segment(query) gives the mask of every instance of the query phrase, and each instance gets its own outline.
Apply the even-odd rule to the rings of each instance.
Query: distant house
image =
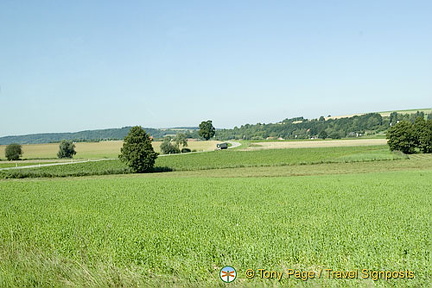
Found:
[[[228,143],[220,143],[216,145],[218,149],[227,149],[228,147]]]

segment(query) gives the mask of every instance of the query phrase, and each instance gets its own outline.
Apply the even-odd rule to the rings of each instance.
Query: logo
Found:
[[[230,266],[224,266],[220,271],[220,278],[223,282],[227,283],[231,283],[232,282],[236,279],[237,275],[236,269]]]

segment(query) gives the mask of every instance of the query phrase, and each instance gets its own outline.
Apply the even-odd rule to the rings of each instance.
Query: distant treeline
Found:
[[[13,136],[0,137],[0,145],[7,145],[12,143],[25,144],[57,143],[63,140],[71,140],[75,142],[94,142],[112,140],[123,140],[128,133],[131,127],[122,127],[124,128],[119,128],[95,130],[89,130],[71,133],[48,133]],[[198,138],[197,129],[199,128],[189,127],[182,128],[159,129],[149,128],[145,128],[146,132],[156,139],[161,139],[167,135],[174,135],[180,132],[185,133],[190,138]]]
[[[280,138],[287,139],[333,138],[338,139],[348,137],[360,137],[366,135],[373,135],[385,131],[390,127],[399,121],[406,120],[414,122],[417,117],[423,117],[428,119],[432,119],[432,113],[427,115],[420,111],[410,114],[404,114],[393,112],[388,116],[384,117],[377,113],[371,113],[358,116],[336,119],[326,119],[322,116],[318,119],[313,119],[309,120],[301,117],[286,119],[278,123],[272,123],[268,124],[258,123],[253,125],[249,124],[244,125],[230,129],[217,130],[216,138],[222,140],[238,139],[251,140],[276,139]]]
[[[418,112],[410,114],[403,114],[394,112],[389,115],[384,117],[377,113],[371,113],[358,116],[336,119],[326,119],[322,116],[317,119],[306,119],[302,117],[298,117],[284,120],[278,123],[268,123],[247,124],[231,129],[216,129],[215,139],[222,140],[241,139],[248,140],[278,139],[278,138],[291,139],[327,138],[338,139],[348,137],[360,137],[366,135],[373,135],[385,131],[390,127],[399,121],[406,120],[413,122],[418,117],[423,117],[426,119],[432,119],[432,113],[425,115],[425,112]],[[75,142],[94,142],[112,140],[122,140],[128,133],[131,127],[83,131],[71,133],[50,133],[0,137],[0,145],[7,145],[12,143],[25,144],[58,143],[62,140],[71,140]],[[173,136],[179,133],[184,133],[187,138],[200,138],[198,135],[198,127],[178,127],[166,129],[143,128],[155,139],[160,140],[167,136]]]

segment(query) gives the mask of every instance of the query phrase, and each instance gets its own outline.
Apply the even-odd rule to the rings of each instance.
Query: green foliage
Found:
[[[330,132],[329,138],[334,139],[341,139],[341,135],[337,132],[332,132],[331,134]]]
[[[125,137],[123,146],[121,149],[121,153],[118,158],[125,163],[130,167],[133,172],[141,173],[150,171],[153,169],[155,161],[158,155],[154,150],[149,136],[143,128],[139,126],[136,126],[131,128],[127,136]]]
[[[187,139],[187,135],[183,133],[177,133],[175,137],[173,138],[169,136],[166,136],[163,141],[160,147],[162,154],[171,154],[186,153],[192,151],[189,149],[183,148],[188,146]],[[180,147],[183,146],[182,150]],[[182,151],[187,151],[185,152]]]
[[[414,128],[412,123],[407,121],[401,121],[389,129],[386,136],[388,140],[388,144],[391,151],[400,151],[407,154],[411,154],[415,152],[416,143],[416,139],[415,134],[413,130]]]
[[[177,133],[175,139],[174,139],[176,144],[177,144],[178,147],[183,146],[183,147],[187,147],[188,146],[187,139],[187,138],[186,134],[182,133]]]
[[[323,130],[318,134],[318,138],[322,139],[326,139],[328,136],[327,132],[324,130]]]
[[[176,154],[180,153],[179,145],[177,143],[173,143],[171,137],[167,136],[168,137],[165,137],[163,142],[162,142],[160,147],[162,154]]]
[[[418,117],[413,123],[404,120],[391,127],[388,131],[386,136],[388,140],[388,144],[391,151],[400,151],[407,154],[412,154],[416,152],[416,149],[424,153],[432,153],[432,120],[425,121],[423,117]]]
[[[182,148],[181,151],[181,153],[188,153],[192,152],[190,148]]]
[[[208,140],[211,138],[215,135],[215,128],[213,127],[212,120],[207,120],[209,121],[202,121],[199,125],[199,133],[198,131],[199,136],[205,138],[203,139]]]
[[[414,132],[416,136],[417,140],[416,142],[417,146],[421,152],[426,153],[432,153],[432,120],[429,120],[425,121],[424,118],[420,117],[415,120],[414,125]]]
[[[0,234],[1,252],[0,287],[227,287],[217,278],[221,267],[231,265],[238,270],[238,278],[232,287],[370,287],[430,287],[430,228],[431,198],[430,196],[432,171],[411,171],[327,176],[252,178],[157,177],[152,175],[133,177],[63,179],[31,181],[0,181]],[[309,271],[324,269],[346,270],[367,269],[390,271],[415,270],[415,279],[394,279],[374,281],[370,279],[310,279],[306,281],[284,278],[281,282],[264,279],[245,279],[244,270],[262,268],[281,272],[289,268]]]
[[[72,141],[68,140],[62,140],[59,146],[59,152],[57,153],[57,157],[60,158],[73,158],[74,155],[76,155],[75,146],[75,145]]]
[[[342,137],[364,135],[366,131],[374,131],[374,133],[387,130],[389,126],[388,119],[384,119],[379,113],[371,113],[363,115],[344,118],[327,120],[323,117],[316,119],[309,120],[302,117],[287,119],[275,124],[264,124],[258,123],[254,125],[247,124],[240,127],[234,127],[234,129],[226,129],[218,130],[215,137],[220,140],[238,139],[249,140],[255,140],[265,139],[270,136],[273,137],[287,139],[308,139],[312,137],[320,137],[319,133],[325,130],[328,135],[340,135],[336,138]]]
[[[19,160],[23,153],[21,144],[14,143],[7,145],[7,147],[5,149],[5,155],[6,159],[10,161],[15,160]]]
[[[60,177],[83,176],[100,175],[121,174],[130,173],[131,171],[125,164],[118,160],[103,160],[101,161],[94,161],[79,163],[73,163],[65,165],[45,166],[46,167],[18,169],[0,171],[0,178],[36,178],[45,177],[49,178]]]

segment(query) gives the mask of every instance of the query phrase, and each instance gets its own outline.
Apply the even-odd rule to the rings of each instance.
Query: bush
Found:
[[[191,149],[187,148],[182,148],[181,151],[181,153],[190,153],[191,151]]]
[[[10,161],[15,160],[19,160],[23,153],[21,144],[13,143],[9,145],[8,145],[5,150],[5,157]]]

